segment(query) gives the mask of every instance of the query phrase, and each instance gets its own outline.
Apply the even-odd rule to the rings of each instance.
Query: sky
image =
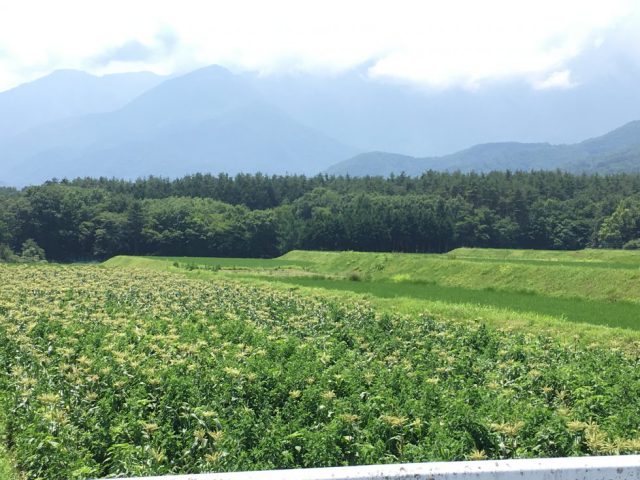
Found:
[[[640,0],[387,0],[235,0],[231,1],[165,0],[0,0],[0,92],[62,68],[80,69],[97,75],[146,70],[162,74],[181,73],[215,63],[236,71],[258,71],[265,75],[298,72],[333,74],[365,65],[370,77],[404,81],[435,89],[461,88],[473,90],[501,81],[514,79],[526,81],[533,89],[567,89],[589,80],[573,71],[580,59],[606,49],[608,54],[625,56],[625,60],[640,67]]]

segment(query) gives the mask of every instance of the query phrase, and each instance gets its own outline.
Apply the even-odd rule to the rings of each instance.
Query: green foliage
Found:
[[[22,245],[21,253],[20,257],[21,261],[26,262],[41,262],[46,261],[45,252],[33,239],[27,239]]]
[[[611,248],[621,248],[628,242],[640,236],[640,200],[636,198],[628,198],[621,201],[611,216],[607,217],[604,221],[598,233],[598,238],[601,245]]]
[[[638,200],[633,200],[640,189],[640,175],[580,176],[559,172],[506,172],[475,174],[425,172],[421,177],[362,178],[244,175],[195,175],[173,180],[153,178],[130,181],[94,179],[54,182],[0,195],[0,243],[7,243],[15,252],[26,239],[33,238],[47,253],[49,259],[57,261],[104,259],[118,254],[180,256],[273,257],[293,249],[417,252],[443,252],[460,247],[477,247],[547,249],[581,249],[587,247],[621,247],[628,241],[638,237]]]
[[[640,248],[640,238],[636,238],[627,242],[623,245],[623,249],[628,250],[639,250]]]
[[[18,257],[8,245],[0,243],[0,262],[7,262],[12,263],[18,261]]]
[[[26,478],[58,479],[359,464],[463,459],[483,453],[490,458],[535,457],[639,452],[640,373],[637,353],[608,348],[561,343],[542,336],[493,330],[479,323],[447,324],[422,316],[410,317],[379,313],[360,303],[343,304],[234,282],[203,282],[160,272],[79,267],[0,266],[3,283],[0,287],[0,363],[1,410],[6,413],[6,442]]]

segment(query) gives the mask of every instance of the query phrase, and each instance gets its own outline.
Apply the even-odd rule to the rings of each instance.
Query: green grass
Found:
[[[426,314],[443,322],[460,323],[469,323],[482,322],[492,327],[508,331],[532,332],[558,338],[565,342],[587,345],[595,344],[609,345],[613,348],[621,347],[632,352],[640,346],[640,330],[619,327],[612,325],[605,326],[601,323],[576,323],[568,320],[565,316],[552,316],[533,311],[524,311],[478,303],[469,303],[403,296],[378,296],[366,291],[352,289],[335,289],[335,281],[346,284],[342,279],[330,279],[319,277],[309,277],[321,282],[295,282],[295,278],[267,275],[263,272],[237,271],[178,270],[170,267],[169,271],[189,278],[207,282],[216,282],[222,279],[239,280],[251,286],[266,287],[305,296],[322,297],[330,301],[347,305],[366,302],[381,313],[406,315],[414,317]],[[360,282],[347,282],[358,286]],[[362,282],[366,290],[368,282]]]
[[[238,258],[222,258],[200,257],[141,257],[167,261],[172,263],[187,264],[194,264],[211,266],[234,269],[268,269],[291,268],[300,268],[314,265],[311,262],[302,260],[272,259]]]
[[[291,269],[302,269],[313,266],[313,262],[302,260],[273,259],[237,258],[190,257],[135,256],[116,256],[106,261],[103,265],[110,267],[122,267],[141,266],[152,269],[165,270],[168,268],[186,268],[193,265],[234,270],[268,270]]]
[[[5,429],[7,412],[0,411],[0,480],[19,480],[20,478],[15,468],[14,463],[11,457],[4,447],[5,437]],[[4,400],[0,394],[0,404]]]
[[[422,301],[439,301],[451,304],[470,304],[512,310],[516,312],[529,312],[558,318],[573,322],[640,330],[640,305],[629,302],[611,302],[592,300],[548,297],[527,293],[491,290],[478,290],[424,283],[377,281],[366,282],[298,277],[260,277],[275,282],[282,282],[287,284],[328,290],[347,291],[389,299],[402,297]]]
[[[640,268],[640,251],[596,249],[590,249],[571,251],[543,250],[509,249],[460,248],[449,252],[446,256],[466,257],[490,259],[511,260],[534,260],[554,262],[584,262],[634,265]]]
[[[594,300],[640,302],[640,269],[596,267],[582,263],[566,265],[549,261],[530,264],[511,261],[496,262],[495,256],[481,261],[484,250],[467,250],[478,256],[471,258],[459,258],[454,254],[436,255],[346,252],[316,252],[294,251],[285,255],[280,259],[312,262],[313,266],[308,268],[319,273],[346,277],[355,271],[363,278],[374,280],[417,281],[430,282],[445,286],[479,290],[492,289],[515,292],[529,292],[550,297],[579,298]],[[569,259],[574,258],[574,252],[566,252]],[[618,263],[624,263],[624,257],[619,255]],[[552,252],[558,259],[563,257],[557,252]],[[637,253],[633,252],[628,257],[635,259]],[[612,258],[612,252],[606,252]]]
[[[504,249],[459,248],[446,254],[447,258],[483,262],[514,263],[534,265],[563,266],[581,266],[593,268],[603,268],[640,269],[640,252],[632,251],[593,249],[574,251],[522,250]]]
[[[0,447],[0,479],[5,480],[18,480],[19,478],[18,474],[16,473],[12,463],[9,459],[7,454],[4,448]]]
[[[269,283],[342,298],[346,302],[366,298],[380,309],[390,312],[418,313],[426,311],[444,320],[466,321],[480,319],[501,328],[512,327],[535,331],[543,329],[561,337],[570,338],[577,334],[589,341],[599,341],[633,343],[639,339],[640,323],[640,285],[635,287],[640,276],[640,269],[607,267],[614,259],[616,264],[632,265],[639,257],[636,252],[605,251],[561,252],[467,249],[460,249],[445,255],[294,251],[275,260],[198,258],[146,258],[118,257],[106,262],[107,266],[139,266],[171,271],[202,278],[232,277],[251,282]],[[214,272],[206,268],[213,265],[221,269]]]

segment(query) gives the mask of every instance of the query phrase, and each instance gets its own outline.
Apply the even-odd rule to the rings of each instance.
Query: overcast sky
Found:
[[[222,1],[166,0],[0,0],[0,91],[62,68],[80,69],[96,74],[148,70],[163,74],[179,73],[215,63],[237,70],[257,70],[266,74],[296,71],[332,73],[367,64],[371,76],[406,80],[437,89],[460,87],[474,90],[496,81],[522,78],[534,88],[570,88],[587,79],[575,77],[572,62],[605,48],[640,66],[640,2],[631,0],[387,0],[228,0]]]

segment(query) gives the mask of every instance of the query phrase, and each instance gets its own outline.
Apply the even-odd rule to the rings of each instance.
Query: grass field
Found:
[[[461,306],[471,311],[484,311],[487,321],[505,326],[505,318],[513,319],[516,324],[526,323],[535,328],[552,325],[560,334],[570,334],[572,323],[586,324],[638,331],[640,326],[640,256],[635,252],[605,251],[561,252],[468,249],[459,249],[444,255],[424,255],[346,252],[317,252],[295,251],[274,260],[238,259],[157,258],[117,257],[107,262],[106,266],[138,266],[201,275],[219,275],[336,292],[349,292],[365,295],[393,311],[393,300],[414,312],[436,310],[446,319],[448,309],[459,312]],[[465,318],[474,316],[467,311]]]
[[[602,265],[611,267],[624,266],[629,268],[640,267],[640,251],[624,250],[590,249],[571,251],[528,250],[508,249],[492,249],[460,248],[445,254],[449,257],[477,259],[492,259],[504,261],[532,261],[575,264],[576,263],[586,263],[593,266]]]
[[[20,478],[9,459],[9,457],[4,447],[0,448],[0,477],[4,480],[17,480]]]
[[[376,281],[370,282],[344,280],[275,276],[261,278],[293,285],[366,294],[389,299],[401,297],[422,301],[440,301],[446,303],[480,305],[522,313],[527,312],[559,318],[567,321],[617,327],[636,330],[640,330],[640,305],[629,302],[611,302],[592,300],[549,297],[526,293],[494,290],[477,290],[426,283]]]
[[[222,271],[188,270],[165,261],[173,273],[154,268],[36,265],[0,266],[0,345],[0,404],[4,442],[26,479],[66,479],[376,463],[640,452],[640,377],[638,349],[627,350],[606,345],[582,345],[524,330],[487,328],[479,317],[460,322],[416,314],[392,314],[357,299],[362,295],[338,290],[317,296],[319,289],[300,286],[284,289],[271,278],[243,277],[230,281]],[[118,259],[130,266],[150,262]]]
[[[523,263],[523,258],[502,260],[490,255],[496,250],[465,249],[442,255],[366,253],[352,252],[313,252],[293,251],[278,260],[311,262],[314,270],[320,273],[347,275],[354,272],[368,280],[422,281],[446,286],[459,287],[476,290],[494,289],[499,290],[532,293],[548,296],[596,300],[640,302],[640,265],[635,268],[606,267],[606,261],[571,261],[575,256],[575,252],[567,252],[567,258],[560,263],[549,258],[563,258],[560,252],[548,252],[547,260],[526,259],[527,263]],[[619,256],[617,264],[633,265],[632,261],[624,262]],[[635,259],[638,254],[630,252],[629,257]]]
[[[623,301],[640,303],[640,254],[635,252],[604,250],[588,250],[579,252],[473,249],[458,249],[443,255],[342,252],[324,252],[294,251],[276,259],[249,259],[177,257],[116,257],[105,263],[109,266],[141,266],[164,269],[176,263],[183,267],[199,265],[229,270],[261,272],[282,270],[312,273],[335,279],[353,276],[363,280],[432,284],[476,290],[497,290],[566,298],[582,298],[590,300]]]

